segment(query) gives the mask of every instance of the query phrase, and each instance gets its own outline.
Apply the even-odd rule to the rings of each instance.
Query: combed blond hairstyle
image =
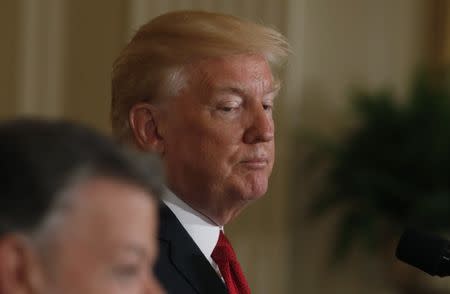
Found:
[[[177,11],[161,15],[142,26],[123,50],[113,64],[112,79],[112,92],[111,115],[113,134],[119,141],[127,141],[130,137],[130,128],[128,120],[130,108],[137,103],[146,101],[151,103],[155,103],[167,97],[174,96],[180,91],[185,84],[186,75],[182,72],[186,65],[201,59],[239,54],[261,54],[265,57],[275,75],[289,53],[289,46],[283,35],[271,28],[229,15],[199,11]]]

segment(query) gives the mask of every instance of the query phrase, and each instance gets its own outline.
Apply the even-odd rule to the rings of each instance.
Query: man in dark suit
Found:
[[[157,275],[169,293],[215,293],[251,293],[231,246],[223,232],[223,226],[233,219],[249,204],[265,194],[274,161],[274,124],[272,116],[273,103],[280,86],[276,73],[288,53],[288,44],[281,34],[270,28],[228,15],[214,13],[190,11],[180,11],[161,15],[141,27],[114,63],[112,86],[112,122],[114,135],[123,143],[133,145],[140,150],[159,154],[164,165],[168,190],[164,197],[160,214],[160,256],[156,269]]]

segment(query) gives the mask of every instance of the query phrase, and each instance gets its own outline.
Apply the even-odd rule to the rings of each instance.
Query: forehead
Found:
[[[214,89],[219,89],[228,87],[251,91],[258,89],[260,91],[272,91],[274,86],[272,72],[268,63],[262,55],[233,55],[229,56],[205,59],[199,62],[195,65],[193,76],[200,85],[206,87]]]
[[[96,231],[101,232],[99,236],[104,236],[107,232],[118,236],[127,237],[125,233],[132,233],[134,228],[142,229],[142,227],[149,226],[155,221],[155,207],[151,195],[146,191],[134,185],[111,178],[95,178],[80,184],[69,192],[71,194],[70,209],[67,210],[67,214],[65,226],[73,231],[72,233],[80,232],[84,234],[89,233],[94,239],[96,236]],[[132,225],[126,225],[132,223]]]

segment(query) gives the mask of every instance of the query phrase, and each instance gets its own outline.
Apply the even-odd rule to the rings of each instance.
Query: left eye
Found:
[[[264,110],[269,111],[271,111],[273,109],[273,105],[269,104],[263,104],[263,106]]]
[[[239,109],[240,108],[240,104],[238,103],[231,103],[224,105],[220,105],[218,106],[218,110],[224,112],[232,112]]]
[[[138,265],[130,264],[129,265],[125,265],[117,266],[114,270],[115,274],[116,274],[121,277],[128,278],[138,275],[139,271],[139,267]]]
[[[229,112],[235,109],[237,107],[233,107],[226,106],[218,108],[222,111],[227,112]]]

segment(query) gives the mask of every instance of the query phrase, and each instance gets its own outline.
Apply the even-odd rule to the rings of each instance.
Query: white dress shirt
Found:
[[[222,226],[218,226],[205,216],[192,208],[186,203],[169,190],[167,189],[162,198],[163,201],[175,215],[185,229],[191,237],[217,273],[221,277],[220,271],[217,265],[212,258],[211,255],[218,241],[220,232],[223,228]]]

